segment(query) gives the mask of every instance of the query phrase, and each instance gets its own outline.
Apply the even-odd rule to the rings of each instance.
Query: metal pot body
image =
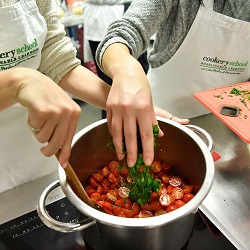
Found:
[[[163,137],[157,139],[157,148],[155,154],[155,159],[166,162],[171,166],[174,173],[179,176],[187,183],[194,185],[195,197],[183,206],[174,211],[163,215],[147,218],[122,218],[103,213],[89,206],[79,199],[70,184],[62,167],[58,167],[60,185],[67,197],[84,216],[96,222],[93,226],[93,223],[82,231],[84,238],[94,250],[125,250],[129,249],[162,250],[177,250],[182,248],[188,240],[193,229],[195,214],[199,206],[210,190],[213,182],[214,174],[214,163],[210,151],[202,139],[190,129],[178,123],[161,117],[157,117],[158,122],[161,129],[164,133]],[[106,118],[88,126],[76,134],[73,141],[70,162],[82,183],[85,184],[92,173],[101,168],[109,161],[116,159],[115,152],[106,145],[112,140],[108,130]]]
[[[144,228],[136,227],[136,220],[134,227],[117,227],[113,225],[108,225],[104,223],[96,221],[96,224],[82,231],[83,237],[91,247],[95,250],[141,250],[180,250],[185,244],[188,240],[192,232],[195,218],[195,213],[191,213],[183,217],[182,218],[157,227],[146,227]]]

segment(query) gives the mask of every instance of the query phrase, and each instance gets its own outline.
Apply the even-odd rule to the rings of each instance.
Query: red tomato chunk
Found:
[[[131,200],[129,195],[130,193],[129,186],[131,182],[131,179],[129,175],[129,171],[127,166],[121,162],[115,161],[113,160],[108,163],[100,170],[92,174],[88,182],[85,186],[85,189],[90,198],[105,210],[109,214],[116,216],[130,218],[144,218],[166,214],[183,206],[194,197],[193,189],[193,185],[186,183],[178,176],[172,173],[171,166],[164,162],[154,161],[151,166],[151,174],[153,174],[155,179],[160,179],[160,190],[157,192],[152,192],[150,197],[151,201],[144,203],[146,204],[140,205],[132,200]],[[138,172],[143,170],[139,168]]]

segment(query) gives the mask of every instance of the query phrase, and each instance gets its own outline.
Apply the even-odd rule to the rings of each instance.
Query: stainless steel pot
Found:
[[[159,250],[167,249],[178,250],[182,248],[190,236],[194,223],[195,214],[199,206],[208,193],[212,185],[214,176],[214,163],[210,151],[204,141],[193,131],[187,127],[165,118],[157,117],[159,124],[165,135],[157,140],[158,145],[155,154],[155,158],[166,162],[171,165],[174,172],[181,177],[188,183],[193,184],[196,194],[194,198],[182,207],[170,213],[154,217],[146,218],[122,218],[103,213],[89,206],[79,199],[72,189],[61,166],[58,167],[59,182],[52,183],[41,195],[38,205],[38,213],[41,219],[47,226],[56,230],[67,232],[77,230],[82,230],[83,237],[94,250],[126,250],[130,249]],[[76,134],[73,141],[70,162],[82,183],[84,184],[92,173],[103,166],[106,162],[116,158],[114,151],[107,147],[108,142],[111,140],[108,129],[106,119],[94,123],[88,126]],[[83,221],[75,224],[57,222],[46,213],[45,204],[46,198],[51,191],[59,185],[59,183],[65,194],[75,207],[87,218]]]

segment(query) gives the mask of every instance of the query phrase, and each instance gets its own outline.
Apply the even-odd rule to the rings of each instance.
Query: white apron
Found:
[[[209,113],[209,111],[193,97],[194,92],[198,91],[245,81],[248,81],[250,74],[250,50],[248,49],[250,42],[250,23],[235,19],[218,13],[213,11],[213,0],[204,0],[205,7],[201,5],[193,24],[184,41],[171,59],[163,65],[154,69],[150,68],[148,74],[149,82],[151,86],[154,104],[168,111],[174,115],[183,118],[190,118]]]
[[[47,158],[40,153],[41,144],[37,142],[27,125],[27,109],[18,104],[7,109],[0,113],[0,193],[19,185],[33,180],[50,173],[56,171],[58,165],[55,158]],[[45,20],[41,15],[34,0],[19,0],[16,4],[6,7],[0,7],[0,32],[1,36],[0,51],[0,70],[3,70],[18,66],[36,69],[40,66],[41,52],[47,33],[47,28]]]

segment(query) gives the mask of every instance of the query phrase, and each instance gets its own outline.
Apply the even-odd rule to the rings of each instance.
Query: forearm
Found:
[[[22,76],[20,67],[15,69],[11,69],[3,71],[0,72],[0,111],[1,111],[13,105],[17,102],[16,99],[17,94],[21,80],[21,76]],[[24,74],[26,73],[24,72],[23,72]]]
[[[139,64],[137,60],[131,55],[129,50],[127,46],[125,44],[119,43],[114,43],[107,48],[103,55],[102,60],[102,64],[104,72],[113,79],[116,75],[126,73],[126,74],[132,72],[128,70],[134,70]]]
[[[61,87],[66,91],[76,97],[86,102],[96,106],[105,110],[106,106],[106,101],[110,90],[110,86],[103,81],[97,76],[92,72],[83,66],[79,65],[67,73],[62,79],[59,83],[60,87]]]

